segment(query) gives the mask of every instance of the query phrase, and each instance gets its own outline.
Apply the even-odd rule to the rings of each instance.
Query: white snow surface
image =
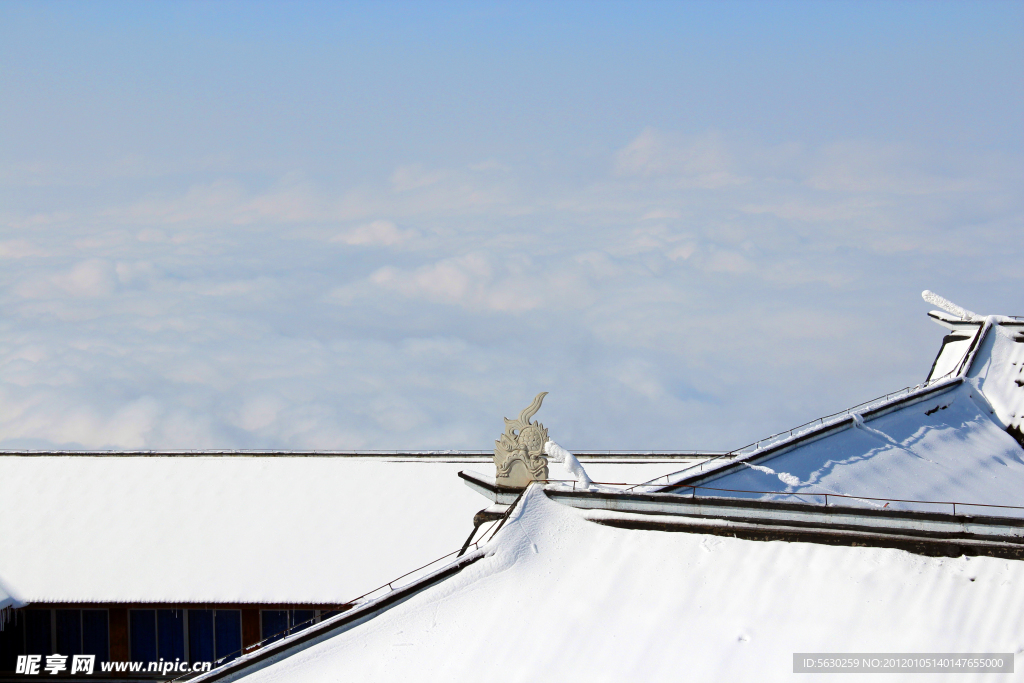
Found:
[[[596,483],[619,484],[639,484],[664,475],[668,475],[701,462],[706,459],[690,459],[658,462],[641,462],[615,463],[588,461],[582,464],[591,480]],[[550,476],[556,479],[555,475],[574,478],[571,474],[556,462],[553,466],[549,466]],[[493,467],[489,472],[493,475]]]
[[[975,313],[962,307],[929,290],[924,290],[921,297],[927,302],[937,306],[947,312],[960,317],[965,320],[973,320],[980,317]]]
[[[669,681],[791,681],[793,652],[1013,652],[1020,671],[1024,639],[1024,562],[987,558],[930,558],[892,549],[750,541],[699,534],[616,529],[584,520],[582,512],[554,502],[533,486],[509,522],[492,541],[489,555],[459,574],[361,625],[246,676],[247,683],[363,681]],[[932,675],[927,680],[1003,680],[1006,675]],[[901,680],[893,675],[873,674],[864,678],[875,683]],[[850,682],[850,673],[807,678]]]
[[[976,360],[968,374],[968,379],[985,397],[994,411],[994,417],[1004,428],[1013,427],[1020,431],[1024,417],[1024,343],[1014,340],[1024,334],[1020,327],[1010,328],[999,325],[992,325],[992,331],[983,341]]]
[[[858,418],[856,426],[791,449],[776,456],[757,461],[757,467],[750,466],[705,482],[704,495],[791,499],[792,497],[711,490],[716,489],[817,494],[824,493],[918,501],[941,501],[995,505],[1024,506],[1024,453],[1015,440],[993,421],[987,409],[977,401],[977,389],[966,384],[940,395],[867,422]],[[847,499],[842,504],[861,504],[894,509],[919,509],[951,512],[950,506]],[[977,507],[969,509],[976,514],[1003,514],[1024,515],[1024,511]]]
[[[974,339],[981,331],[980,325],[973,333],[962,332],[951,335],[960,339],[945,343],[941,349],[936,359],[932,370],[929,376],[929,380],[937,380],[953,376],[968,354]]]
[[[472,469],[493,473],[493,465],[352,458],[248,456],[132,457],[70,455],[66,456],[0,456],[0,478],[13,484],[0,499],[0,606],[33,602],[182,602],[335,603],[347,601],[461,547],[472,528],[472,515],[489,504],[456,477],[459,470]],[[679,463],[588,464],[608,481],[638,482],[679,469]]]
[[[2,584],[0,584],[0,624],[1,626],[4,620],[3,613],[9,608],[15,608],[23,606],[23,603],[22,603],[11,596]]]
[[[561,464],[563,469],[576,481],[580,483],[584,487],[589,487],[592,482],[586,471],[574,455],[553,441],[549,440],[544,445],[544,453],[550,456],[550,461]]]
[[[459,548],[472,528],[472,515],[486,503],[456,478],[465,463],[395,462],[341,458],[209,457],[22,457],[0,456],[0,478],[10,484],[0,500],[0,585],[19,601],[324,603],[345,602],[406,572]]]
[[[997,324],[997,318],[988,318],[988,328],[965,382],[951,390],[870,420],[854,414],[854,426],[765,458],[753,458],[747,467],[702,481],[704,495],[808,500],[823,503],[823,493],[865,497],[842,500],[843,504],[950,512],[951,506],[868,499],[875,498],[958,503],[957,511],[978,514],[1024,516],[1024,510],[989,507],[969,507],[965,504],[1024,507],[1024,451],[1006,428],[1020,428],[1024,407],[1024,344],[1014,341],[1015,332]],[[743,491],[817,495],[791,496]]]

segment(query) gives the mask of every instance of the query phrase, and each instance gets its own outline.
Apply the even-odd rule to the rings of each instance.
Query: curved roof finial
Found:
[[[964,320],[970,320],[980,318],[978,314],[963,308],[939,295],[929,290],[922,291],[922,298],[927,302],[951,314],[959,317]]]

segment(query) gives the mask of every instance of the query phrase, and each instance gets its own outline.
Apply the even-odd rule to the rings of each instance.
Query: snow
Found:
[[[979,514],[1024,516],[1024,510],[987,507],[969,507],[965,504],[1024,507],[1024,451],[1011,432],[1020,430],[1024,407],[1024,344],[1016,341],[1022,327],[1003,317],[989,316],[978,333],[983,335],[964,382],[925,400],[900,406],[871,420],[853,413],[851,426],[765,457],[751,456],[745,466],[710,474],[696,482],[707,489],[702,494],[756,498],[800,499],[823,503],[823,493],[855,496],[843,504],[950,512],[951,505],[902,502],[907,501],[956,502],[958,511]],[[947,355],[948,343],[940,353],[940,360]],[[953,364],[958,364],[964,354],[960,352]]]
[[[736,539],[695,533],[634,530],[598,525],[591,520],[628,516],[607,510],[587,512],[553,503],[536,484],[526,494],[505,526],[484,549],[485,557],[460,573],[357,626],[283,658],[256,664],[245,678],[252,682],[336,680],[339,672],[354,680],[648,680],[746,680],[755,671],[759,680],[791,680],[794,653],[875,653],[1010,652],[1018,661],[1024,648],[1024,562],[985,557],[931,558],[894,549]],[[1024,510],[959,507],[969,504],[1024,506],[1024,452],[1017,440],[1024,407],[1024,354],[1019,321],[996,316],[983,319],[942,299],[940,303],[968,317],[980,339],[968,358],[969,341],[946,345],[939,359],[962,375],[851,411],[794,444],[766,455],[758,452],[702,477],[710,495],[819,500],[819,493],[848,495],[845,504],[951,512],[945,501],[957,501],[959,513],[1024,515]],[[552,442],[545,450],[578,480],[571,454]],[[871,681],[902,680],[897,676],[874,674]]]
[[[752,671],[763,681],[791,680],[793,652],[1023,652],[1024,643],[1024,562],[987,558],[930,558],[892,549],[749,541],[710,535],[617,529],[585,521],[583,512],[557,504],[534,486],[489,548],[489,555],[459,574],[364,623],[246,676],[246,683],[303,682],[424,680],[577,681],[643,680],[656,682],[750,680]],[[872,683],[901,680],[893,675],[872,674]],[[931,675],[928,680],[968,680],[959,675]],[[837,674],[833,680],[850,681],[849,675]]]
[[[928,379],[933,380],[954,376],[966,357],[976,336],[981,330],[980,324],[974,331],[957,330],[944,338],[944,343],[936,359]]]
[[[0,500],[0,588],[22,602],[180,602],[335,603],[348,601],[404,573],[461,547],[472,528],[473,515],[487,503],[458,479],[458,470],[477,469],[493,474],[493,464],[345,457],[205,456],[0,456],[0,475],[12,485]],[[589,463],[607,481],[638,482],[679,469],[678,461],[665,463]]]
[[[543,449],[545,454],[550,456],[549,462],[561,464],[566,472],[576,481],[580,483],[584,488],[591,486],[592,481],[583,467],[574,455],[553,441],[549,440],[544,445]]]
[[[981,392],[994,411],[994,417],[1003,428],[1014,428],[1019,435],[1024,417],[1024,343],[1016,339],[1024,340],[1024,327],[992,324],[992,333],[987,335],[968,374],[968,381]]]
[[[5,621],[10,609],[23,606],[23,603],[22,603],[11,596],[2,583],[0,583],[0,626],[2,626]]]
[[[472,528],[472,515],[484,506],[479,496],[462,485],[456,474],[466,464],[439,462],[395,462],[354,458],[196,457],[0,457],[0,477],[12,484],[0,499],[0,583],[21,602],[194,602],[343,603],[397,576],[460,547]]]
[[[922,297],[925,301],[965,320],[973,320],[980,317],[974,312],[967,310],[937,294],[929,290],[922,291]]]
[[[977,388],[962,384],[952,390],[869,421],[855,415],[854,427],[835,433],[732,472],[702,481],[704,487],[742,491],[802,493],[824,493],[891,499],[1024,506],[1024,452],[1011,436],[998,426],[976,399]],[[788,496],[708,490],[704,494],[757,498],[794,499]],[[949,506],[888,502],[889,509],[929,509],[950,512]],[[1024,514],[1024,510],[1012,511],[989,508],[972,508],[975,514]],[[843,504],[886,505],[886,501],[846,499]],[[807,499],[820,502],[819,497],[812,496]]]
[[[640,462],[616,463],[588,461],[583,465],[593,482],[600,484],[637,484],[649,481],[660,476],[671,474],[685,467],[689,467],[704,461],[706,459],[688,459],[663,462]],[[553,479],[555,474],[560,474],[555,467],[549,467],[550,475]],[[566,471],[566,478],[574,478]]]

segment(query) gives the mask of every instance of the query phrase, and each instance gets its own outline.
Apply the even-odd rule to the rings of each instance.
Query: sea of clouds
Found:
[[[390,175],[347,187],[328,187],[293,172],[257,190],[238,177],[223,176],[176,192],[148,191],[124,203],[80,208],[67,196],[50,212],[0,212],[0,445],[10,448],[488,449],[504,425],[541,390],[551,392],[539,416],[560,442],[573,449],[726,449],[924,378],[942,333],[926,321],[919,292],[927,285],[981,312],[1020,299],[1021,174],[1014,159],[994,152],[944,165],[934,152],[855,141],[810,148],[797,143],[764,147],[714,132],[691,137],[647,128],[609,157],[585,183],[537,183],[537,169],[507,167],[495,159],[463,168],[397,167]]]
[[[0,17],[0,449],[490,449],[505,425],[541,391],[550,392],[538,416],[566,449],[729,449],[924,379],[943,336],[919,296],[926,287],[979,313],[1024,314],[1021,44],[1018,5],[687,4],[449,3],[433,5],[260,3],[252,5],[3,4]]]

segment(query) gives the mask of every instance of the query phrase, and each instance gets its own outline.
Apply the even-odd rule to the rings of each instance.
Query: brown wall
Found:
[[[245,651],[251,646],[256,644],[261,640],[260,617],[260,611],[258,607],[256,608],[243,608],[241,611],[241,622],[243,651]]]
[[[110,657],[111,661],[130,661],[128,614],[127,608],[120,607],[108,609],[109,621],[109,635]]]

